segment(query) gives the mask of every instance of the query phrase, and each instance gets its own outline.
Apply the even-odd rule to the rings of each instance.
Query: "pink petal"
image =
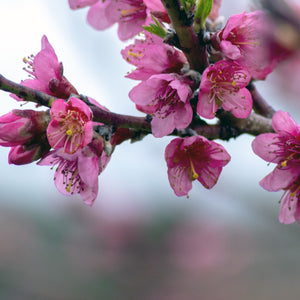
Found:
[[[153,100],[155,99],[157,91],[157,87],[154,85],[159,86],[161,82],[160,80],[151,80],[152,76],[149,80],[145,81],[142,82],[132,89],[129,93],[129,98],[135,103],[139,105],[151,105]]]
[[[86,204],[90,206],[92,205],[96,198],[98,193],[98,183],[99,165],[98,158],[97,156],[87,157],[81,155],[78,159],[78,171],[81,179],[85,184],[86,186],[83,191],[80,192],[80,195],[85,203]]]
[[[235,45],[234,46],[231,42],[224,40],[222,40],[220,44],[220,47],[222,51],[225,55],[227,57],[230,59],[235,60],[241,57],[242,56],[241,53],[240,49]]]
[[[207,68],[206,68],[202,75],[200,86],[200,90],[199,91],[203,93],[206,92],[210,92],[210,91],[212,87],[212,86],[211,82],[207,76],[208,74],[211,70],[211,68],[209,67]]]
[[[264,133],[266,134],[261,134],[254,139],[252,143],[252,148],[255,154],[259,156],[261,158],[268,162],[277,163],[278,163],[282,160],[282,156],[278,156],[278,152],[281,148],[279,146],[275,144],[278,140],[278,134],[272,133]]]
[[[59,62],[56,55],[54,50],[50,43],[48,41],[47,37],[44,35],[42,38],[42,49],[34,58],[33,65],[34,63],[36,77],[40,80],[46,83],[47,83],[53,78],[59,79],[60,75],[59,68]]]
[[[222,33],[222,39],[225,39],[230,35],[231,31],[237,27],[242,26],[244,22],[244,19],[246,14],[244,11],[242,14],[232,15],[228,20],[226,24]]]
[[[218,107],[215,103],[215,100],[210,97],[209,93],[203,92],[202,93],[200,89],[198,97],[197,111],[199,115],[205,118],[209,119],[213,119],[215,116],[215,112],[217,111]]]
[[[183,196],[188,194],[192,187],[192,182],[189,177],[188,172],[185,172],[183,168],[181,166],[177,165],[177,166],[172,168],[168,168],[168,178],[171,186],[177,196]]]
[[[144,2],[147,7],[150,11],[160,11],[164,12],[165,10],[164,6],[163,5],[160,0],[144,0]]]
[[[183,143],[187,140],[186,139],[180,138],[175,138],[169,143],[165,149],[165,159],[169,168],[171,168],[175,166],[174,160],[173,159],[174,153],[175,153],[177,149],[179,149],[182,144]]]
[[[210,189],[216,184],[220,174],[222,170],[222,167],[212,167],[209,165],[208,164],[205,168],[201,168],[201,169],[198,174],[199,176],[197,179],[205,188]]]
[[[189,126],[192,120],[193,114],[193,112],[190,103],[187,103],[187,104],[181,107],[181,109],[179,106],[175,113],[174,117],[175,127],[178,129],[184,129]]]
[[[98,30],[103,30],[108,28],[118,21],[120,18],[121,12],[117,12],[119,11],[115,8],[115,1],[106,1],[104,2],[100,0],[92,6],[91,7],[88,12],[87,16],[87,20],[90,25],[94,28]]]
[[[68,0],[70,8],[74,10],[77,9],[92,5],[98,1],[100,0]]]
[[[61,120],[61,115],[63,115],[67,112],[68,104],[62,99],[58,99],[54,101],[51,107],[51,117],[58,120]]]
[[[136,19],[138,20],[126,21],[122,21],[122,20],[117,24],[119,24],[118,29],[118,35],[121,41],[125,41],[135,36],[143,30],[142,26],[145,24],[145,20],[143,19],[140,20]]]
[[[92,121],[88,121],[85,125],[84,128],[84,132],[83,139],[82,139],[80,148],[82,148],[89,144],[92,140],[93,136],[93,123]]]
[[[175,128],[174,119],[174,114],[170,114],[165,118],[164,119],[157,117],[154,116],[151,122],[151,125],[153,136],[158,137],[162,137],[172,133]]]
[[[223,146],[219,144],[212,141],[210,141],[211,147],[210,149],[215,148],[215,150],[210,153],[210,161],[211,159],[210,165],[213,166],[217,166],[222,167],[228,164],[231,159],[231,157]],[[217,150],[219,151],[216,151]]]
[[[285,169],[279,169],[277,166],[273,171],[262,179],[259,183],[265,190],[270,191],[278,191],[282,189],[288,188],[293,182],[293,181],[297,179],[299,175],[299,169],[294,167],[292,167]]]
[[[291,197],[290,193],[288,192],[287,191],[288,194],[282,198],[283,201],[280,210],[279,217],[279,221],[282,223],[286,224],[290,224],[294,222],[295,220],[295,213],[297,209],[297,202],[296,200],[290,201]]]
[[[241,88],[238,92],[234,93],[231,93],[227,92],[221,100],[223,101],[222,106],[226,111],[232,111],[233,115],[238,118],[247,118],[250,114],[252,110],[252,97],[250,93],[246,88]]]
[[[173,79],[169,84],[170,87],[177,90],[177,93],[179,97],[182,102],[185,102],[191,99],[188,98],[191,96],[192,92],[192,91],[189,85],[188,84],[183,82],[179,80]]]
[[[287,112],[279,111],[277,111],[274,115],[272,119],[272,125],[274,129],[276,132],[280,132],[284,131],[293,135],[296,135],[299,131],[298,125],[296,123]]]
[[[68,106],[76,108],[82,113],[83,113],[87,116],[89,120],[92,118],[92,114],[91,110],[88,105],[83,102],[82,100],[75,98],[71,97],[69,101],[67,103]]]

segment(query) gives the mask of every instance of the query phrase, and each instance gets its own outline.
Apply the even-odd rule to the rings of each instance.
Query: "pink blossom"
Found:
[[[266,161],[277,164],[274,170],[262,180],[260,182],[262,187],[269,191],[278,191],[288,187],[297,179],[300,174],[300,126],[295,123],[288,113],[279,111],[274,114],[272,121],[272,125],[276,133],[267,133],[257,136],[253,141],[252,146],[254,153]]]
[[[89,107],[82,101],[76,98],[69,98],[71,99],[67,102],[61,99],[56,100],[52,105],[50,113],[52,119],[49,124],[47,130],[47,134],[50,145],[55,149],[63,148],[63,152],[70,154],[72,154],[86,146],[92,139],[93,135],[93,130],[92,113]]]
[[[85,204],[91,206],[97,197],[98,191],[98,176],[105,168],[109,160],[109,158],[104,151],[104,145],[103,138],[96,134],[92,141],[80,151],[78,151],[73,154],[64,153],[62,149],[54,150],[50,152],[38,162],[38,165],[49,165],[51,166],[58,165],[55,172],[54,179],[56,187],[62,194],[67,195],[80,194]]]
[[[211,189],[216,184],[223,167],[230,161],[230,156],[227,152],[224,147],[201,136],[191,136],[193,137],[181,138],[177,138],[171,141],[169,145],[166,147],[165,156],[168,168],[168,176],[170,184],[176,195],[179,196],[187,195],[192,187],[192,181],[197,180],[207,189]]]
[[[250,115],[252,108],[252,98],[250,93],[246,88],[250,81],[251,77],[247,70],[236,64],[229,61],[219,61],[207,68],[204,72],[202,76],[199,92],[197,110],[200,116],[210,119],[214,118],[216,110],[220,107],[227,111],[232,111],[233,115],[238,118],[246,118]]]
[[[118,37],[123,41],[130,39],[142,31],[142,26],[149,23],[151,21],[150,12],[155,9],[159,10],[156,16],[160,16],[164,17],[166,14],[164,8],[159,0],[146,1],[146,3],[142,0],[108,0],[104,1],[100,0],[96,1],[91,1],[69,0],[70,9],[76,9],[87,6],[91,6],[88,12],[87,19],[88,23],[94,28],[98,30],[103,30],[112,26],[113,24],[118,23]]]
[[[59,62],[53,48],[48,41],[47,37],[44,35],[42,38],[42,47],[41,51],[34,56],[33,55],[27,58],[24,58],[24,61],[27,65],[27,69],[25,69],[29,74],[31,78],[23,81],[20,83],[24,86],[32,88],[53,96],[60,98],[67,99],[72,93],[77,94],[79,93],[76,90],[70,83],[63,74],[63,68],[62,63]],[[12,94],[10,96],[19,101],[23,100],[18,97]]]
[[[219,41],[220,42],[219,47],[227,58],[236,62],[247,68],[250,72],[252,77],[256,79],[263,79],[270,73],[271,73],[277,62],[269,57],[269,49],[267,49],[264,40],[267,31],[271,30],[269,22],[267,22],[264,12],[260,11],[256,11],[249,13],[245,13],[231,16],[224,28],[218,35]]]
[[[299,208],[300,172],[300,126],[295,123],[288,113],[279,111],[274,114],[272,121],[272,125],[276,133],[267,133],[257,136],[253,141],[252,146],[254,153],[268,162],[277,164],[274,170],[260,181],[260,185],[265,189],[269,191],[278,191],[282,189],[286,191],[282,197],[282,205],[279,218],[281,222],[287,224],[292,223],[295,219],[300,220],[298,206]]]
[[[155,137],[161,137],[171,133],[175,128],[180,129],[186,128],[191,122],[193,113],[189,101],[192,94],[192,90],[187,82],[177,74],[160,74],[151,76],[148,80],[142,82],[131,90],[129,94],[130,99],[136,104],[139,110],[153,116],[151,124],[152,128],[152,132]]]
[[[67,195],[80,194],[86,204],[91,206],[96,198],[98,193],[98,182],[99,164],[97,156],[84,156],[80,150],[74,154],[70,154],[62,153],[61,149],[52,151],[37,164],[42,165],[49,165],[53,166],[58,164],[55,172],[54,179],[56,187],[62,194]]]
[[[133,71],[126,76],[127,77],[132,79],[141,80],[146,80],[151,76],[155,74],[168,73],[179,73],[182,68],[187,61],[186,57],[184,55],[181,51],[177,50],[173,47],[164,43],[162,39],[152,34],[146,32],[144,33],[145,39],[135,39],[134,44],[131,44],[121,51],[123,58],[132,65],[136,66],[136,70]]]

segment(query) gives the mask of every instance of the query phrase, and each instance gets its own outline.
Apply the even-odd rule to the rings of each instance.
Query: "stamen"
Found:
[[[70,129],[69,128],[66,132],[67,135],[70,136],[73,134],[72,130]]]
[[[287,160],[286,160],[282,162],[281,163],[281,167],[286,167],[287,165]]]
[[[191,179],[192,181],[196,180],[199,176],[199,175],[196,171],[194,167],[194,165],[191,159],[189,159],[190,163],[191,171]]]
[[[127,56],[133,56],[135,58],[142,57],[143,55],[144,54],[135,53],[129,50],[127,54],[129,55]]]

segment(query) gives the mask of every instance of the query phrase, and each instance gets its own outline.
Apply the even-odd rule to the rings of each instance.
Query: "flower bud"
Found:
[[[21,165],[28,164],[41,158],[44,153],[48,151],[50,148],[49,146],[47,151],[46,151],[45,147],[42,146],[44,145],[36,145],[29,147],[25,145],[19,145],[15,147],[12,147],[10,151],[8,156],[8,160],[9,164]]]
[[[49,115],[46,111],[23,110],[14,110],[0,117],[0,146],[15,146],[23,144],[28,142],[34,138],[34,136],[39,135],[46,130],[47,125],[49,121]]]

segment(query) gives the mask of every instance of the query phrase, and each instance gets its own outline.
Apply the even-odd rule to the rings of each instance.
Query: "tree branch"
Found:
[[[189,136],[195,134],[202,135],[209,139],[220,139],[227,140],[245,133],[250,134],[255,136],[262,133],[273,132],[270,119],[264,117],[254,113],[252,113],[248,119],[236,119],[230,112],[222,111],[222,110],[215,115],[220,119],[219,124],[210,125],[196,116],[189,127],[185,130],[176,130],[170,135],[179,136]],[[93,121],[102,123],[106,125],[112,125],[118,128],[128,128],[133,130],[137,135],[151,134],[151,124],[147,117],[138,117],[119,114],[104,110],[88,101],[83,96],[83,99],[90,107],[93,113]],[[11,81],[0,75],[0,90],[1,90],[13,93],[26,101],[30,101],[50,108],[52,104],[57,98],[44,93]]]
[[[202,74],[206,67],[209,65],[206,47],[202,40],[201,42],[202,36],[198,37],[193,28],[191,18],[187,16],[186,12],[181,8],[178,0],[161,0],[168,14],[178,38],[180,46],[180,48],[184,53],[190,65],[190,68],[199,72]]]
[[[250,83],[247,87],[247,88],[250,92],[252,96],[253,102],[253,108],[255,112],[259,114],[268,118],[272,118],[275,112],[276,112],[265,100],[259,93],[253,83]]]
[[[0,73],[0,89],[4,91],[10,92],[27,101],[33,102],[43,106],[51,107],[52,104],[57,98],[36,90],[28,87],[23,86],[7,79],[3,76]]]

